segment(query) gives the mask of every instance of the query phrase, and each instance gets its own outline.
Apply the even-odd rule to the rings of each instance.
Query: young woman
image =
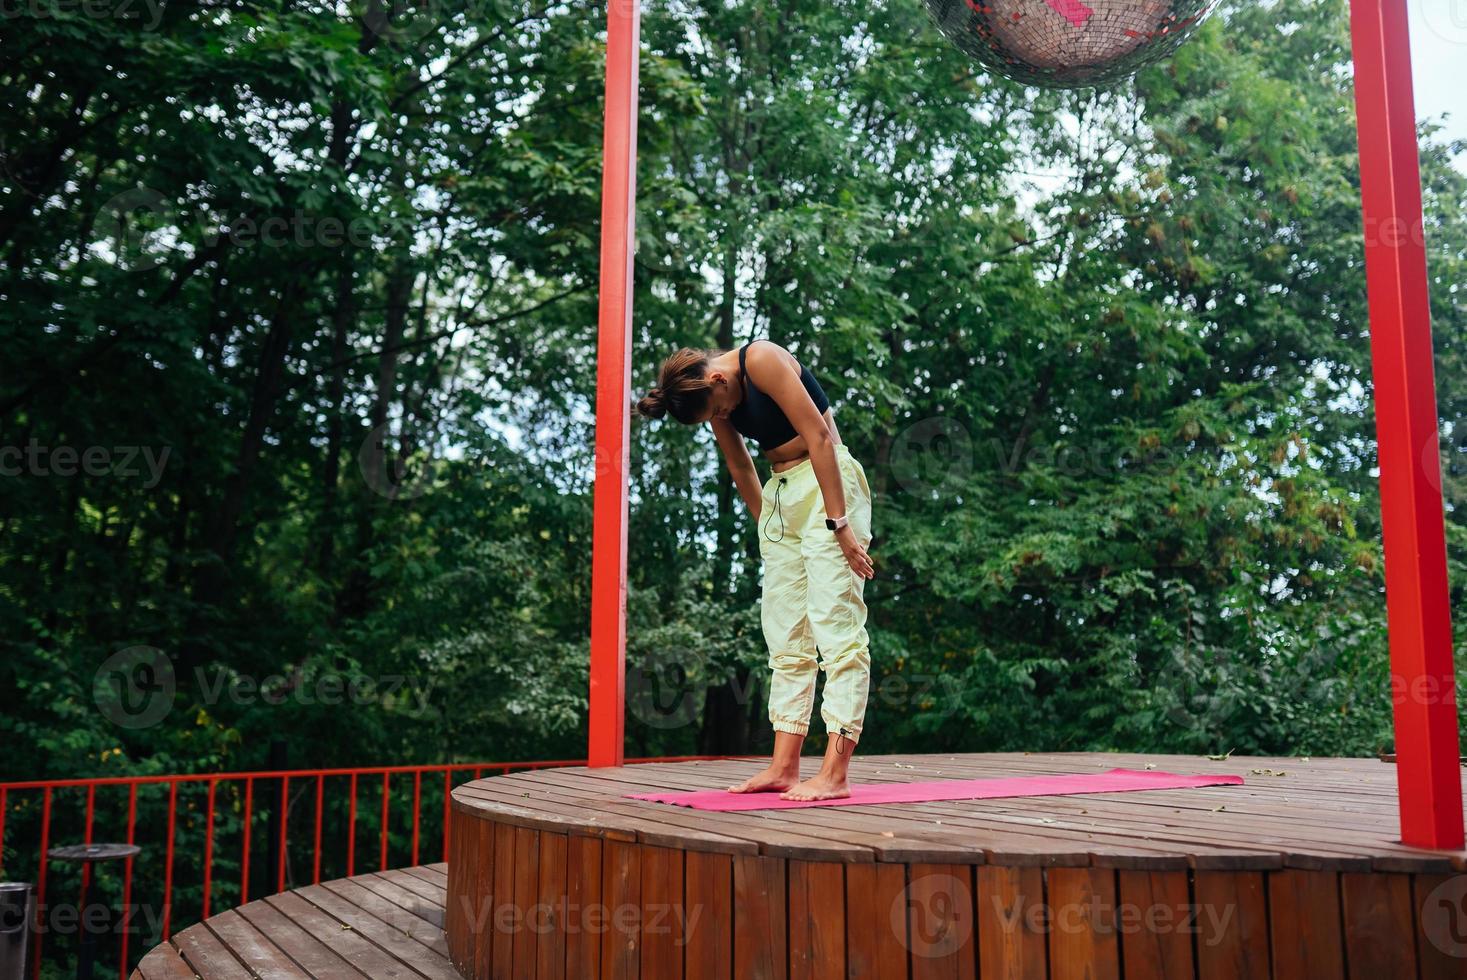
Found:
[[[768,715],[775,732],[773,759],[766,769],[729,790],[738,793],[778,791],[783,799],[810,800],[848,797],[848,764],[861,732],[869,688],[870,662],[863,583],[875,573],[867,551],[871,538],[871,496],[864,470],[842,443],[826,395],[809,370],[783,348],[769,341],[756,341],[730,352],[682,348],[662,363],[658,384],[637,404],[641,415],[656,419],[668,414],[683,424],[710,423],[733,480],[757,524],[764,571],[761,616],[772,675]],[[820,713],[830,738],[819,774],[800,782],[800,757],[813,706],[817,666],[827,674]],[[756,441],[774,473],[762,486],[743,438]]]

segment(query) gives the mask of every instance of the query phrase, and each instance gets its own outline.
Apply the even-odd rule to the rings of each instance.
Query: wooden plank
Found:
[[[335,893],[352,904],[368,912],[402,934],[418,942],[441,956],[448,957],[448,947],[444,930],[415,914],[363,887],[354,879],[341,879],[322,883],[321,887]]]
[[[641,976],[661,980],[681,980],[683,973],[682,949],[685,941],[683,933],[684,895],[683,851],[646,845],[640,847],[641,899],[638,918],[641,934]]]
[[[1411,939],[1415,928],[1413,920],[1411,876],[1402,874],[1371,873],[1361,874],[1346,873],[1340,876],[1341,899],[1344,911],[1346,956],[1350,975],[1358,977],[1415,977],[1417,970],[1416,944]]]
[[[381,947],[393,957],[430,980],[461,980],[461,975],[448,958],[433,951],[407,934],[363,908],[356,906],[336,892],[318,885],[304,887],[293,892],[376,946]]]
[[[418,877],[441,888],[447,888],[447,876],[446,865],[441,864],[434,866],[412,866],[399,869],[406,873]]]
[[[497,823],[565,833],[577,833],[635,841],[635,830],[603,825],[601,818],[594,813],[574,813],[522,805],[527,802],[494,786],[503,776],[463,784],[455,789],[451,807],[464,810],[478,818]]]
[[[496,937],[496,861],[512,859],[496,852],[496,826],[492,821],[473,819],[477,834],[478,867],[475,886],[479,897],[479,905],[475,910],[479,917],[472,954],[473,969],[467,974],[472,980],[488,980],[492,976],[494,948]]]
[[[1261,872],[1198,871],[1194,876],[1193,887],[1198,920],[1222,924],[1206,935],[1199,935],[1196,945],[1198,975],[1201,980],[1249,980],[1270,975],[1269,938],[1266,883]]]
[[[309,980],[309,975],[304,972],[249,922],[231,908],[215,915],[203,924],[239,960],[243,962],[251,973],[270,976],[274,980]]]
[[[1047,898],[1049,909],[1050,977],[1057,980],[1119,980],[1119,945],[1113,917],[1116,906],[1115,871],[1093,867],[1089,869],[1055,868],[1047,871]]]
[[[512,964],[510,976],[513,980],[534,980],[537,963],[537,938],[536,918],[539,902],[539,845],[541,832],[526,828],[515,828],[515,858],[513,905],[514,911],[507,924],[512,936]]]
[[[456,812],[451,815],[452,822],[449,844],[450,857],[447,881],[444,920],[452,964],[471,976],[474,957],[474,938],[473,925],[477,920],[479,897],[476,893],[479,837],[474,819],[467,814]]]
[[[494,822],[493,911],[491,926],[493,937],[491,948],[491,968],[488,975],[498,980],[510,977],[513,969],[514,936],[507,924],[513,922],[517,863],[516,828],[513,824]]]
[[[173,941],[182,957],[193,972],[210,980],[251,980],[252,976],[229,951],[225,944],[206,928],[204,922],[185,929],[174,936]]]
[[[564,980],[566,961],[566,930],[577,923],[567,917],[566,870],[568,835],[540,831],[539,854],[539,899],[545,914],[545,929],[538,937],[536,975],[537,980]]]
[[[369,873],[348,880],[395,904],[412,914],[441,929],[443,928],[445,911],[442,903],[431,901],[404,889],[376,873]]]
[[[1212,921],[1198,915],[1190,900],[1188,877],[1185,873],[1122,870],[1117,873],[1117,926],[1119,930],[1123,973],[1127,980],[1170,980],[1194,977],[1196,973],[1193,945],[1194,936],[1206,929],[1217,928]]]
[[[571,834],[567,842],[567,916],[571,924],[566,935],[566,976],[572,980],[598,980],[601,976],[601,935],[590,927],[588,909],[602,907],[603,840]]]
[[[1047,973],[1046,931],[1048,927],[1044,904],[1043,871],[1034,867],[981,866],[976,869],[977,901],[975,916],[977,926],[980,975],[985,980],[1045,980]]]
[[[176,949],[169,943],[162,943],[151,950],[142,958],[132,975],[132,980],[195,980],[195,973],[184,961]]]
[[[851,864],[846,869],[847,953],[848,977],[875,980],[906,976],[908,971],[906,870],[903,865],[882,862],[874,864]],[[955,866],[970,874],[967,866]]]
[[[787,859],[753,855],[735,855],[733,859],[734,899],[734,977],[738,980],[786,980],[788,943],[787,882]]]
[[[913,980],[974,980],[976,965],[973,868],[965,865],[913,864],[909,871],[909,879],[905,889],[907,947],[910,953],[910,973]]]
[[[366,975],[330,946],[318,939],[266,901],[260,900],[241,907],[237,910],[311,976],[338,978],[358,978]],[[213,975],[203,974],[209,980],[214,980]]]
[[[1336,828],[1325,834],[1311,824],[1318,811],[1301,808],[1291,817],[1266,817],[1211,808],[1174,807],[1159,800],[1113,800],[1076,797],[1072,799],[1051,799],[1042,805],[1037,801],[1004,801],[991,807],[990,819],[1041,815],[1055,826],[1078,826],[1079,814],[1087,816],[1092,825],[1134,838],[1140,844],[1181,846],[1194,855],[1206,855],[1210,860],[1191,862],[1196,866],[1222,870],[1266,870],[1270,865],[1247,860],[1250,856],[1279,854],[1283,859],[1273,864],[1321,870],[1365,870],[1386,865],[1428,868],[1450,865],[1446,858],[1407,849],[1396,849],[1380,840],[1385,831],[1366,832]],[[1327,836],[1330,843],[1320,843],[1320,836]]]
[[[1421,980],[1460,980],[1467,971],[1467,874],[1412,875],[1413,906],[1418,918],[1416,945]],[[1367,978],[1367,980],[1390,980],[1390,978]]]
[[[993,823],[1043,822],[1034,832],[1042,836],[1063,830],[1071,835],[1078,831],[1114,847],[1128,844],[1135,849],[1177,851],[1203,859],[1190,862],[1195,866],[1231,870],[1264,870],[1288,865],[1338,869],[1367,870],[1376,858],[1361,851],[1375,846],[1375,839],[1340,831],[1331,838],[1341,843],[1324,844],[1305,839],[1311,831],[1299,829],[1298,820],[1239,819],[1239,815],[1215,808],[1195,809],[1149,805],[1139,799],[1119,800],[1083,796],[987,801],[981,806],[983,819]],[[970,816],[960,802],[952,812],[956,816]],[[1150,870],[1173,870],[1158,863]]]
[[[602,863],[602,895],[609,914],[608,928],[602,933],[601,976],[605,980],[637,980],[640,975],[640,932],[629,921],[633,912],[641,907],[640,845],[607,839],[604,843]]]
[[[732,922],[737,912],[733,899],[733,864],[731,855],[690,851],[685,856],[684,885],[687,942],[684,958],[687,976],[696,980],[731,980],[733,956]],[[874,869],[876,865],[860,866]]]
[[[1344,976],[1344,953],[1341,932],[1341,909],[1339,877],[1336,873],[1287,869],[1269,874],[1269,922],[1274,975],[1279,980],[1314,980],[1321,977]]]
[[[294,924],[318,941],[336,952],[356,969],[377,980],[416,980],[418,973],[401,960],[359,935],[293,892],[288,892],[271,896],[264,900]]]
[[[446,890],[440,885],[428,882],[402,870],[390,869],[372,873],[383,879],[391,882],[432,904],[441,910],[445,906]]]
[[[837,980],[846,976],[845,951],[845,887],[842,864],[832,862],[796,861],[788,864],[789,959],[791,980]]]

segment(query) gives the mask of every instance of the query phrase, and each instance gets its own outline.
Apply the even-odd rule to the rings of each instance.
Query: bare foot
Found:
[[[793,769],[777,768],[771,765],[743,782],[729,787],[728,792],[736,793],[777,792],[787,790],[798,782],[799,777],[798,768]]]
[[[798,784],[781,793],[780,799],[795,801],[810,801],[845,798],[850,796],[850,789],[846,780],[818,774],[814,777]]]

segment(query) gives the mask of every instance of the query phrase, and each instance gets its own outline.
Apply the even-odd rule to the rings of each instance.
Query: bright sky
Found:
[[[1445,130],[1438,137],[1467,140],[1467,107],[1462,82],[1467,61],[1467,0],[1408,0],[1413,68],[1413,86],[1418,119],[1434,118],[1449,112]]]

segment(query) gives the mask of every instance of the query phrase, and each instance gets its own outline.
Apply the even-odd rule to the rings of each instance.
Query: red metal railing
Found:
[[[161,868],[150,879],[161,879],[162,907],[158,909],[156,941],[167,941],[176,927],[174,916],[176,859],[189,856],[178,851],[179,810],[182,803],[188,813],[188,828],[202,819],[202,841],[190,841],[201,890],[186,924],[210,917],[216,892],[227,891],[230,905],[249,902],[253,866],[260,879],[258,858],[251,853],[261,809],[274,796],[274,812],[268,813],[267,840],[273,844],[272,865],[264,868],[265,894],[323,880],[323,824],[333,801],[327,791],[328,782],[345,788],[345,849],[332,860],[348,876],[356,874],[361,777],[381,777],[375,847],[378,869],[387,870],[393,850],[393,835],[407,864],[421,863],[424,828],[438,831],[439,860],[447,860],[452,786],[487,774],[584,765],[586,760],[519,761],[135,776],[0,783],[0,879],[8,869],[3,865],[7,846],[18,857],[27,854],[6,838],[24,823],[39,843],[33,861],[20,861],[23,881],[33,866],[39,915],[50,916],[47,895],[51,870],[46,852],[62,834],[79,832],[86,843],[97,838],[99,789],[106,804],[115,793],[126,844],[155,842],[140,858],[126,858],[119,883],[122,908],[117,959],[122,980],[126,980],[133,959],[147,950],[131,945],[135,862],[156,855],[161,844]],[[233,853],[239,855],[233,882],[221,885],[215,867],[226,859],[216,845],[222,801],[225,815],[239,817],[231,822]],[[397,830],[393,831],[393,779],[412,778],[410,821],[402,814]],[[145,794],[143,802],[163,811],[158,824],[149,823],[148,839],[139,841],[140,790]],[[291,787],[307,787],[309,822],[291,805]],[[53,832],[58,801],[76,802],[64,815],[76,818],[60,834]],[[34,963],[38,975],[46,929],[38,930]],[[90,865],[82,867],[80,887],[84,893],[93,880]],[[629,762],[689,761],[703,756],[636,759]],[[300,836],[292,836],[292,814],[299,829],[304,824],[309,851]],[[292,854],[309,858],[298,865],[305,873],[292,874]],[[425,807],[424,776],[442,788],[430,788]],[[267,792],[278,781],[278,793],[256,795],[257,783]],[[113,829],[104,829],[102,839],[116,840]],[[147,790],[159,790],[158,798],[146,800]]]

